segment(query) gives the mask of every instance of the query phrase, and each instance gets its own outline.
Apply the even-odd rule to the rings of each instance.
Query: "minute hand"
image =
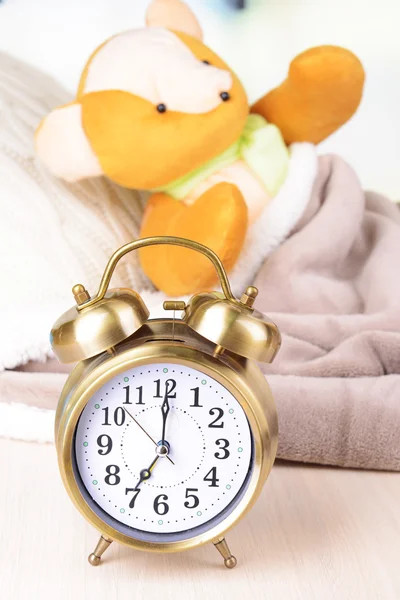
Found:
[[[164,400],[161,406],[161,410],[163,419],[162,432],[161,440],[162,444],[165,444],[165,437],[166,425],[168,414],[170,410],[169,400],[168,398],[168,394],[166,393],[164,397]]]

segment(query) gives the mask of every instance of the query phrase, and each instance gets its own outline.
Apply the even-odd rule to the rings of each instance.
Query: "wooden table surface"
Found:
[[[114,544],[109,548],[100,567],[92,568],[85,558],[94,548],[98,535],[74,509],[60,482],[53,446],[0,440],[0,600],[132,600],[230,599],[253,600],[348,600],[400,600],[400,476],[396,474],[278,464],[274,469],[255,508],[228,536],[231,549],[238,559],[238,566],[232,572],[223,567],[218,552],[210,545],[181,554],[162,555],[139,552]]]

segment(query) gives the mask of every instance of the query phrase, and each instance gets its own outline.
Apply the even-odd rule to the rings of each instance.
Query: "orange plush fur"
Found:
[[[280,156],[288,155],[282,137],[287,144],[297,141],[319,142],[348,120],[360,102],[365,74],[358,59],[348,50],[330,46],[309,49],[291,63],[287,79],[250,108],[242,85],[230,68],[201,41],[201,30],[193,14],[180,0],[153,0],[148,11],[148,29],[136,30],[115,36],[100,46],[90,57],[83,71],[75,102],[54,111],[41,123],[36,136],[37,151],[53,173],[70,180],[103,174],[122,186],[153,191],[144,214],[141,235],[173,235],[190,238],[205,244],[217,253],[228,270],[232,268],[240,255],[251,220],[250,215],[259,214],[277,190],[270,191],[258,172],[241,157],[232,157],[232,164],[210,172],[205,169],[204,181],[195,181],[194,187],[186,197],[178,198],[169,193],[171,186],[217,160],[241,138],[250,113],[261,115],[269,122],[264,125]],[[215,285],[215,272],[206,258],[182,248],[145,248],[141,253],[142,267],[154,284],[170,296],[190,293]],[[187,76],[194,95],[188,97],[184,87]],[[164,48],[173,63],[165,62],[160,47]],[[126,56],[130,48],[135,48],[136,55]],[[148,66],[141,72],[139,60]],[[125,74],[121,65],[134,71]],[[163,94],[172,101],[165,103]],[[159,52],[157,61],[152,52]],[[180,102],[180,90],[185,100]],[[228,90],[222,82],[229,82]]]
[[[153,189],[179,178],[220,153],[238,138],[242,130],[249,111],[246,94],[238,78],[221,59],[200,41],[182,33],[174,32],[201,61],[206,60],[215,66],[230,72],[233,79],[233,85],[229,92],[231,97],[230,102],[222,104],[216,109],[208,113],[198,114],[187,114],[170,110],[163,114],[157,113],[149,101],[129,93],[116,90],[80,94],[79,98],[83,108],[83,126],[105,174],[118,184],[129,188]],[[79,89],[84,86],[85,73]],[[138,151],[138,140],[140,140],[140,151]],[[129,134],[126,130],[129,122]]]
[[[358,107],[365,77],[363,68],[359,60],[351,51],[335,46],[322,46],[307,50],[296,57],[290,65],[288,76],[283,83],[260,99],[251,109],[253,113],[260,114],[279,127],[287,144],[300,141],[319,143],[335,131],[354,114]]]
[[[220,183],[207,191],[191,206],[179,203],[164,193],[155,194],[150,198],[142,226],[141,234],[145,237],[152,235],[173,235],[195,240],[201,239],[205,245],[212,248],[218,255],[224,257],[224,266],[229,271],[235,263],[242,247],[247,226],[247,209],[242,196],[236,186],[226,183]],[[185,295],[188,289],[204,289],[215,284],[215,275],[213,270],[208,268],[208,260],[200,254],[187,249],[176,247],[169,248],[169,252],[158,253],[158,247],[151,247],[141,250],[141,258],[143,269],[151,278],[154,284],[160,289],[168,289],[172,295]],[[176,272],[176,265],[180,265],[178,278],[174,278],[169,283],[165,274]]]

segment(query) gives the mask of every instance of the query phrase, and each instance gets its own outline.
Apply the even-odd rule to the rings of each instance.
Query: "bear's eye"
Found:
[[[161,103],[157,105],[157,111],[161,113],[165,113],[167,110],[167,108],[165,104],[163,103]]]
[[[225,92],[221,92],[220,95],[221,99],[225,102],[229,100],[230,98],[230,94],[228,92],[224,91]]]
[[[202,62],[207,65],[210,65],[210,62],[207,60],[203,60]]]

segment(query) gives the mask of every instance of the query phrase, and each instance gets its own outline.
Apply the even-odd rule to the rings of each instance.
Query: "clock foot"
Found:
[[[230,569],[234,568],[237,564],[237,560],[231,553],[228,545],[224,537],[223,539],[213,543],[215,547],[221,555],[223,557],[225,566]]]
[[[97,566],[100,564],[101,558],[104,552],[105,552],[112,542],[112,540],[101,536],[99,540],[93,553],[90,554],[88,558],[89,563],[93,566]]]

